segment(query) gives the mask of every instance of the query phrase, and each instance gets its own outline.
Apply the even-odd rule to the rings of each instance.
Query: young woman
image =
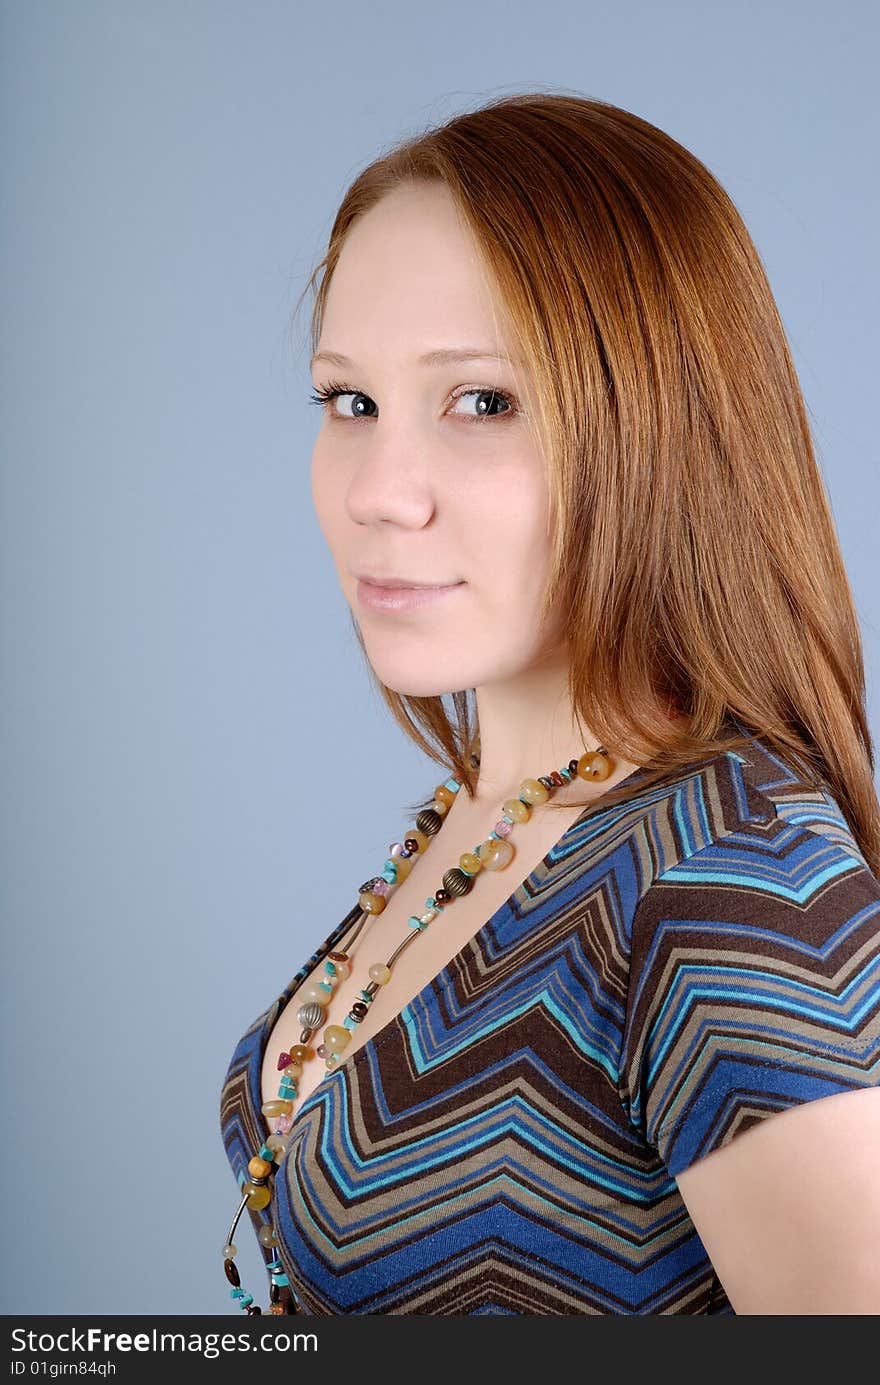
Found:
[[[541,93],[497,100],[400,145],[358,176],[336,215],[312,316],[314,397],[325,413],[313,455],[313,501],[371,673],[402,730],[442,767],[437,784],[372,876],[345,854],[344,821],[328,799],[327,868],[351,872],[355,904],[237,1044],[221,1092],[222,1137],[240,1192],[224,1265],[239,1307],[262,1312],[235,1267],[234,1227],[247,1211],[264,1249],[272,1312],[457,1314],[880,1313],[880,828],[858,624],[791,357],[760,259],[731,201],[698,159],[642,118],[598,101]],[[345,812],[370,812],[370,782],[354,784]]]

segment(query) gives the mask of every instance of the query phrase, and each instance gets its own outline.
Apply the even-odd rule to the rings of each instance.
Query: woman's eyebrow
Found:
[[[512,357],[490,349],[462,348],[449,348],[430,351],[418,357],[416,364],[433,367],[475,359],[492,359],[513,365],[517,363]],[[353,367],[355,363],[349,358],[339,353],[328,351],[322,351],[311,357],[310,368],[319,362],[323,362],[347,368]]]

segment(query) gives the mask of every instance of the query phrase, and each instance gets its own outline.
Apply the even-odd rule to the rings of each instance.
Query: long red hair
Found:
[[[398,185],[436,181],[448,188],[481,253],[490,285],[511,326],[511,353],[525,360],[538,401],[533,426],[547,465],[554,523],[545,612],[562,609],[571,652],[570,693],[575,712],[603,744],[657,776],[744,744],[730,717],[796,765],[805,782],[835,797],[870,868],[880,874],[880,807],[873,779],[874,754],[866,713],[863,653],[854,603],[786,336],[759,255],[732,200],[702,163],[673,138],[640,117],[602,101],[535,92],[499,98],[395,145],[358,174],[340,202],[325,254],[305,285],[316,289],[311,322],[312,349],[317,351],[325,299],[345,237],[358,218]],[[429,698],[401,695],[375,680],[392,714],[409,737],[471,793],[476,775],[470,759],[478,731],[471,689]]]

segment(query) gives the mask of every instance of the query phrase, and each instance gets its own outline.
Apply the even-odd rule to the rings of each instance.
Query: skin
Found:
[[[445,841],[477,839],[477,816],[491,813],[525,776],[535,776],[598,744],[587,728],[577,729],[567,695],[568,655],[559,622],[542,629],[537,614],[548,562],[548,494],[543,463],[520,413],[480,419],[480,395],[452,399],[460,389],[502,390],[528,413],[530,383],[511,361],[480,360],[429,368],[416,362],[418,354],[439,348],[474,347],[509,357],[502,309],[488,291],[475,246],[442,187],[397,189],[356,223],[347,239],[329,289],[319,350],[345,354],[353,365],[313,364],[316,388],[340,381],[355,392],[328,404],[313,452],[311,493],[343,592],[361,629],[369,659],[381,681],[401,694],[428,696],[473,687],[479,715],[482,758],[474,806],[460,793],[444,827]],[[681,1172],[676,1181],[689,1213],[737,1314],[880,1313],[880,1094],[875,1088],[833,1095],[778,1113]],[[437,603],[411,612],[379,613],[358,603],[355,572],[364,569],[429,582],[464,583]],[[536,859],[565,827],[536,820],[531,850]],[[617,757],[606,790],[637,767]],[[460,945],[475,925],[461,909],[461,938],[447,940],[448,950]],[[403,978],[408,995],[425,979]],[[445,959],[427,958],[428,976]],[[568,786],[583,798],[584,782]],[[565,803],[566,787],[553,797]]]

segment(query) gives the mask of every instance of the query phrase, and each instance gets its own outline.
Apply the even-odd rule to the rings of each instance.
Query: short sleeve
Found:
[[[630,1122],[656,1151],[673,1176],[758,1122],[793,1105],[856,1088],[880,1085],[880,884],[862,857],[822,832],[778,820],[770,824],[747,824],[702,848],[655,878],[639,902],[633,924],[629,985],[620,1067],[620,1096]]]

